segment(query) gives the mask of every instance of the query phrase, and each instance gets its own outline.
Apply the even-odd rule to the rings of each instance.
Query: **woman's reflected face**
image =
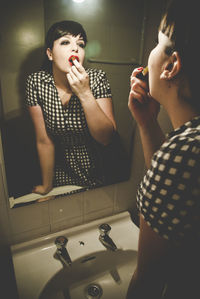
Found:
[[[66,73],[70,70],[71,66],[71,64],[69,60],[72,55],[77,56],[80,63],[83,64],[83,63],[85,56],[85,43],[83,39],[80,35],[74,36],[70,34],[67,34],[54,41],[52,49],[48,48],[47,51],[48,58],[52,61],[53,68]]]

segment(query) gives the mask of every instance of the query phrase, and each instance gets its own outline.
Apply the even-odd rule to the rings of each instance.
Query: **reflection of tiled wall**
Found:
[[[129,87],[129,79],[132,68],[128,66],[102,65],[100,67],[106,71],[111,82],[115,112],[116,117],[119,124],[119,129],[122,133],[124,139],[129,140],[133,136],[134,138],[131,142],[132,148],[131,175],[128,181],[69,196],[66,198],[62,197],[56,200],[10,209],[7,200],[2,183],[2,173],[0,173],[0,241],[5,248],[8,244],[12,244],[27,240],[66,228],[88,222],[92,220],[127,210],[134,212],[135,208],[135,193],[139,182],[144,172],[144,166],[143,155],[137,129],[130,116],[127,106]],[[10,16],[12,20],[9,22],[7,29],[14,30],[15,22],[20,22],[24,19],[24,26],[33,26],[39,40],[38,47],[43,43],[44,33],[42,29],[44,25],[43,13],[45,12],[46,22],[46,27],[57,20],[58,13],[62,13],[62,19],[70,18],[74,12],[73,19],[79,19],[82,24],[86,24],[85,28],[87,32],[93,32],[88,36],[89,40],[95,39],[101,37],[101,45],[104,50],[99,57],[105,59],[109,58],[123,60],[127,57],[129,59],[133,53],[137,56],[139,48],[134,45],[138,42],[140,32],[136,30],[135,38],[133,41],[131,34],[126,35],[126,28],[124,24],[128,20],[128,24],[137,24],[137,14],[134,14],[129,10],[124,11],[124,3],[130,3],[134,1],[108,0],[85,0],[89,2],[96,1],[99,3],[109,4],[109,10],[106,16],[102,20],[99,16],[103,16],[103,6],[99,6],[97,13],[95,18],[93,5],[88,12],[87,18],[81,17],[77,10],[69,5],[60,9],[57,6],[51,11],[56,12],[54,19],[43,10],[43,0],[32,1],[18,0],[12,10],[6,11],[6,19]],[[4,111],[11,111],[16,109],[19,104],[17,89],[17,75],[15,67],[20,61],[23,51],[28,52],[28,49],[17,47],[17,61],[9,60],[12,55],[12,48],[3,54],[2,82],[4,97],[8,98],[10,102],[5,103]],[[149,52],[153,45],[157,31],[156,27],[159,22],[162,4],[160,0],[145,1],[148,3],[148,8],[146,33],[144,42],[145,48],[143,63],[146,64]],[[57,2],[64,3],[68,3],[65,1],[45,0],[44,4],[52,4]],[[168,128],[168,121],[164,114],[164,126]],[[92,67],[98,67],[100,65],[91,64],[87,64]],[[96,24],[92,24],[89,20],[96,20]],[[8,257],[4,251],[4,261]],[[39,62],[34,63],[36,70]],[[13,93],[16,97],[16,102],[13,99]],[[142,1],[137,1],[139,7]],[[110,49],[114,44],[116,49]],[[162,114],[159,120],[163,121]],[[112,8],[114,3],[117,8]],[[118,29],[117,34],[115,34],[115,29]],[[34,47],[30,42],[29,47]],[[123,26],[120,26],[120,19]],[[7,35],[7,39],[12,38]],[[12,106],[12,102],[17,103]],[[71,4],[71,0],[67,2]],[[19,11],[22,9],[23,13]],[[106,53],[105,57],[102,55]],[[13,83],[9,84],[11,80]]]

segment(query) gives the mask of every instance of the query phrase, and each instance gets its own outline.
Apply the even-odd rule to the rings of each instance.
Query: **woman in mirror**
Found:
[[[85,48],[87,41],[87,37],[82,25],[77,22],[66,20],[53,24],[48,31],[46,37],[46,58],[42,69],[28,76],[26,91],[26,102],[35,128],[37,148],[42,176],[42,184],[34,187],[33,192],[44,195],[51,191],[54,186],[71,185],[76,185],[86,187],[96,187],[104,184],[105,177],[99,157],[98,148],[109,144],[116,129],[110,86],[104,71],[95,69],[85,69],[83,65],[85,54]]]
[[[128,289],[127,299],[156,298],[176,299],[181,298],[200,298],[199,282],[200,226],[200,103],[199,96],[200,44],[198,40],[200,22],[198,6],[198,2],[194,0],[189,1],[172,0],[161,21],[158,34],[158,43],[149,55],[148,64],[149,75],[148,84],[137,77],[141,70],[136,68],[131,75],[131,88],[128,105],[131,112],[138,125],[142,142],[147,172],[137,192],[137,201],[140,223],[140,227],[137,266]],[[165,137],[157,120],[160,104],[164,107],[171,121],[174,130]]]

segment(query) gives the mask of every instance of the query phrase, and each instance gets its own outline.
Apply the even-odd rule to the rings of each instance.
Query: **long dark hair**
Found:
[[[80,23],[70,20],[65,20],[63,21],[57,22],[52,25],[49,29],[46,35],[45,43],[45,47],[44,52],[45,50],[44,56],[44,60],[41,69],[46,71],[51,72],[52,67],[52,63],[48,58],[46,54],[46,49],[48,48],[52,49],[53,47],[54,41],[65,35],[70,34],[74,36],[80,35],[80,36],[84,41],[86,46],[87,40],[87,36],[85,31],[83,27]]]

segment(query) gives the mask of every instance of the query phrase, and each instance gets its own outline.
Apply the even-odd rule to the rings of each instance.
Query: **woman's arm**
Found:
[[[35,130],[36,138],[37,149],[39,158],[41,171],[42,175],[42,185],[37,185],[39,186],[34,187],[33,192],[41,194],[45,194],[51,191],[53,182],[54,168],[54,145],[51,139],[48,135],[46,130],[45,125],[44,119],[41,107],[38,104],[37,106],[33,106],[29,107],[29,112],[32,119]]]
[[[104,98],[98,99],[96,100],[92,94],[86,98],[88,99],[84,101],[82,101],[82,105],[84,110],[87,122],[90,132],[94,139],[95,139],[100,143],[107,145],[111,140],[114,130],[116,130],[116,125],[114,117],[112,102],[112,98]]]
[[[70,72],[67,75],[68,80],[72,90],[77,96],[80,100],[85,114],[89,130],[94,139],[103,144],[106,145],[110,142],[114,130],[116,130],[116,125],[114,117],[113,106],[111,98],[105,98],[95,99],[90,88],[89,81],[89,77],[87,73],[81,64],[75,60]]]
[[[153,120],[146,126],[139,126],[140,137],[141,139],[143,150],[145,160],[145,164],[148,169],[150,168],[153,154],[157,151],[165,140],[165,137],[157,121],[155,120],[154,122]]]
[[[160,299],[162,293],[167,272],[171,262],[170,253],[170,246],[168,241],[158,235],[158,233],[154,232],[150,226],[146,222],[140,214],[140,230],[139,237],[138,252],[137,267],[134,273],[128,289],[127,299],[148,299],[146,298]]]
[[[130,111],[132,115],[136,121],[138,125],[144,153],[146,167],[149,168],[151,163],[151,159],[156,150],[161,146],[165,139],[165,136],[162,131],[157,120],[158,115],[160,107],[158,102],[157,102],[149,95],[147,83],[135,77],[139,72],[137,69],[133,71],[131,78],[131,88],[129,96],[128,105]]]

